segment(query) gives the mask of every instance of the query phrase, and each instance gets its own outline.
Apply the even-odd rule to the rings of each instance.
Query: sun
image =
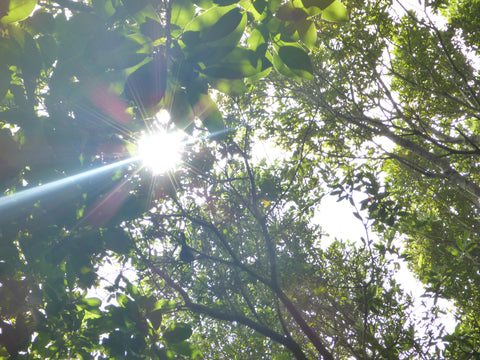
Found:
[[[140,159],[145,167],[149,168],[154,174],[161,174],[173,169],[181,163],[181,155],[183,151],[185,142],[184,137],[181,132],[175,132],[157,131],[157,132],[144,135],[138,142],[137,152]]]

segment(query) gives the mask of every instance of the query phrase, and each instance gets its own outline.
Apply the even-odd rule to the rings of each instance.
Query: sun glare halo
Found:
[[[155,174],[160,174],[172,169],[179,164],[181,160],[181,156],[184,146],[184,138],[180,132],[158,132],[144,135],[138,142],[138,155],[144,166],[149,168]]]

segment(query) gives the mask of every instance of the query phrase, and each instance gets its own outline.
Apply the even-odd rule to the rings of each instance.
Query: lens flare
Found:
[[[150,169],[155,174],[165,173],[181,163],[181,156],[184,146],[184,136],[179,132],[158,132],[145,135],[138,141],[138,155],[144,166]]]

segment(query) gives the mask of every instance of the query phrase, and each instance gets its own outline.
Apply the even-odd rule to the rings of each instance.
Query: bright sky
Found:
[[[346,201],[337,202],[336,197],[326,196],[319,207],[313,221],[319,224],[327,235],[322,240],[322,247],[326,247],[336,238],[359,243],[361,237],[365,237],[365,230],[360,220],[353,216],[354,208]],[[424,287],[413,275],[407,268],[405,263],[400,262],[400,269],[397,275],[397,280],[402,284],[403,288],[415,298],[416,304],[416,315],[421,318],[423,312],[428,311],[428,308],[433,305],[433,300],[429,301],[425,298],[421,298],[424,292]],[[254,161],[259,161],[262,157],[267,157],[267,164],[272,164],[275,159],[280,157],[281,153],[272,142],[265,141],[261,142],[254,143],[253,152],[252,150]],[[446,326],[446,330],[450,332],[454,330],[455,324],[453,315],[445,315],[439,319],[438,323]],[[419,14],[424,11],[423,5],[417,1],[409,0],[411,1],[402,1],[405,7],[416,10]],[[452,304],[446,301],[438,300],[437,304],[448,309],[453,309]],[[397,13],[402,13],[403,9],[397,4],[394,8]],[[378,240],[378,237],[370,232],[369,236]],[[422,302],[427,302],[426,306],[422,306]]]
[[[349,240],[356,243],[360,243],[360,237],[365,237],[365,230],[360,220],[356,218],[353,214],[355,210],[348,201],[336,202],[337,196],[326,196],[322,201],[318,211],[314,218],[314,222],[320,225],[324,231],[328,235],[322,238],[322,247],[326,247],[336,238],[345,240]],[[421,298],[424,293],[424,287],[419,280],[416,279],[413,274],[407,267],[406,263],[398,259],[400,265],[400,269],[396,275],[396,279],[401,285],[406,292],[411,294],[415,300],[416,316],[421,319],[423,312],[427,311],[434,303],[433,299]],[[437,322],[440,325],[445,325],[447,332],[453,332],[456,323],[453,315],[447,311],[447,314],[440,316]],[[437,305],[448,310],[453,310],[454,306],[451,302],[442,299],[438,299]],[[380,239],[373,232],[368,235],[375,240]],[[402,243],[398,243],[394,245],[403,247]],[[424,307],[422,301],[426,303]]]

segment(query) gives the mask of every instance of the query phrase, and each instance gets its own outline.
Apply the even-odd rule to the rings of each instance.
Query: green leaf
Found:
[[[4,98],[7,93],[10,83],[12,72],[5,66],[1,66],[0,69],[0,102]]]
[[[214,110],[208,117],[203,120],[203,123],[208,130],[211,134],[210,138],[215,139],[221,139],[224,137],[225,133],[225,125],[222,114],[219,110]]]
[[[154,108],[162,99],[165,94],[166,78],[167,74],[166,69],[166,63],[164,57],[159,56],[140,67],[130,75],[127,79],[125,87],[125,93],[126,97],[137,105],[149,109]]]
[[[247,42],[250,48],[254,51],[256,51],[258,47],[266,42],[264,37],[262,33],[258,29],[254,29],[250,34],[249,38],[248,38]]]
[[[305,20],[308,16],[308,14],[303,9],[294,7],[292,3],[291,4],[290,2],[285,5],[282,6],[278,9],[277,16],[280,20],[290,22],[295,22]]]
[[[359,213],[357,212],[353,212],[353,215],[360,220],[363,221],[363,220]]]
[[[184,30],[185,32],[190,31],[203,31],[208,28],[214,25],[219,19],[230,11],[237,7],[233,5],[228,7],[215,7],[211,8],[200,15],[196,17],[188,24]]]
[[[94,307],[99,308],[97,307],[101,306],[102,302],[100,299],[96,298],[85,298],[81,300],[82,303],[90,307]]]
[[[90,42],[94,38],[105,32],[105,24],[103,19],[94,15],[85,13],[80,13],[73,16],[67,23],[57,23],[59,36],[58,36],[60,44],[58,56],[59,60],[67,60],[78,58],[85,55],[85,48]]]
[[[297,80],[301,80],[301,77],[299,76],[285,65],[285,64],[282,60],[277,53],[275,53],[272,58],[272,62],[275,69],[277,71],[281,74],[289,78],[291,78]]]
[[[140,24],[140,30],[141,34],[142,34],[150,38],[150,39],[155,40],[159,39],[165,36],[165,30],[163,25],[158,22],[153,20],[149,18],[146,18],[144,23]]]
[[[195,8],[193,4],[190,0],[176,0],[172,2],[171,17],[171,23],[177,25],[182,28],[186,26],[195,16]]]
[[[316,7],[323,10],[324,9],[325,9],[335,1],[336,0],[302,0],[302,2],[305,7],[305,8]]]
[[[25,35],[23,64],[21,65],[24,76],[30,76],[37,77],[40,75],[41,67],[41,62],[37,60],[40,58],[40,53],[36,42],[30,34],[26,33]]]
[[[313,49],[316,43],[317,37],[317,30],[315,25],[313,21],[309,20],[305,20],[297,24],[297,30],[299,34],[300,39],[309,49]]]
[[[193,106],[194,111],[195,115],[201,120],[210,133],[214,136],[220,136],[225,129],[225,125],[221,114],[215,102],[211,99],[209,95],[205,94],[200,94],[198,97],[196,102]]]
[[[192,331],[191,327],[187,324],[183,323],[178,323],[169,327],[163,334],[163,338],[169,343],[178,343],[183,341],[187,339],[192,335]]]
[[[253,76],[246,79],[244,81],[248,84],[252,84],[261,79],[265,78],[271,72],[272,68],[272,64],[268,59],[264,58],[262,64],[262,71],[259,73]]]
[[[253,5],[256,11],[260,14],[262,14],[265,9],[265,8],[267,5],[267,1],[265,0],[253,0]]]
[[[148,0],[122,0],[125,7],[130,14],[134,19],[140,23],[143,23],[147,17],[157,21],[159,21],[159,17],[154,8],[149,2]]]
[[[282,2],[282,0],[269,0],[268,2],[267,0],[267,5],[270,12],[275,13],[281,4]]]
[[[238,3],[241,0],[213,0],[213,2],[219,6],[227,6]]]
[[[157,310],[149,313],[148,316],[147,316],[151,323],[154,329],[156,330],[160,327],[162,320],[162,312],[161,310]]]
[[[340,2],[340,1],[336,0],[326,8],[324,10],[322,13],[322,19],[331,22],[347,22],[349,19],[348,11],[344,5]]]
[[[16,64],[22,56],[20,46],[15,40],[7,38],[0,38],[0,64],[11,65]]]
[[[181,341],[183,342],[179,342],[171,344],[170,343],[170,348],[176,352],[176,353],[189,357],[193,358],[194,351],[196,350],[194,346],[190,343],[186,341]]]
[[[34,10],[38,0],[10,0],[8,11],[7,15],[0,18],[0,23],[5,25],[14,23],[22,20],[27,18]]]
[[[193,110],[189,102],[188,98],[186,94],[183,90],[180,90],[173,94],[173,97],[170,93],[166,96],[165,103],[170,104],[170,117],[177,127],[188,132],[194,129],[192,128],[193,124],[194,118]]]
[[[262,69],[262,63],[254,51],[237,47],[217,65],[209,67],[202,71],[206,75],[216,78],[231,79],[239,79],[252,76],[258,74]]]
[[[209,27],[201,32],[201,40],[207,42],[211,42],[216,41],[227,36],[236,30],[246,15],[241,13],[239,8],[234,8],[222,16],[218,20],[215,24]]]
[[[24,21],[23,25],[27,27],[26,30],[33,35],[46,34],[50,34],[54,32],[55,26],[55,19],[52,14],[44,12],[38,9],[35,13]]]
[[[130,37],[126,37],[118,32],[109,31],[101,34],[92,41],[87,48],[87,52],[89,55],[91,65],[109,70],[114,69],[124,69],[135,66],[143,61],[147,55],[136,52],[141,49],[142,45]]]
[[[158,300],[154,305],[152,309],[152,311],[155,311],[160,309],[168,311],[175,309],[176,305],[177,305],[175,301],[164,299],[160,299],[162,300]]]
[[[92,6],[94,9],[96,14],[98,14],[104,18],[108,19],[109,18],[116,12],[115,8],[112,2],[112,0],[92,0]]]
[[[132,244],[129,237],[126,232],[122,229],[118,227],[114,227],[108,229],[103,235],[103,239],[105,243],[105,248],[113,251],[119,254],[126,254],[129,250]]]
[[[468,242],[469,234],[467,231],[465,231],[462,237],[456,237],[456,243],[459,250],[464,251],[465,251]]]
[[[39,36],[36,41],[40,50],[40,53],[45,67],[49,67],[55,62],[58,51],[58,46],[55,40],[52,36],[46,35],[44,36]]]
[[[116,295],[116,299],[119,305],[123,307],[125,307],[130,301],[130,299],[125,294],[121,293],[117,293]]]
[[[212,86],[218,90],[222,92],[231,96],[238,96],[246,92],[245,83],[243,79],[216,79],[212,81]]]
[[[182,37],[182,40],[187,46],[185,50],[191,60],[199,63],[203,63],[207,65],[216,63],[231,52],[240,40],[244,32],[247,21],[247,16],[235,7],[230,6],[228,7],[215,7],[207,11],[200,16],[196,17],[193,21],[188,24]]]
[[[288,46],[282,46],[278,51],[278,56],[285,65],[297,75],[304,78],[309,79],[313,79],[313,68],[309,57],[307,53],[302,49],[300,47],[287,45]]]

